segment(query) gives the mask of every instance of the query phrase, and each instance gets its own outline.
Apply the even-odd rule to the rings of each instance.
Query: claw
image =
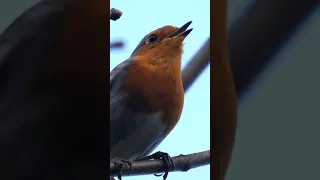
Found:
[[[116,158],[111,159],[111,162],[115,164],[119,169],[118,179],[121,180],[122,178],[122,173],[123,169],[127,164],[131,169],[132,165],[132,162],[128,160],[116,157]]]
[[[141,159],[139,159],[139,161],[142,160],[159,159],[164,160],[166,165],[167,165],[166,171],[165,172],[163,176],[163,180],[167,180],[166,179],[168,175],[168,172],[173,170],[174,169],[174,165],[173,161],[170,156],[166,153],[158,151],[158,152],[155,153]],[[153,174],[156,176],[161,176],[161,174]]]

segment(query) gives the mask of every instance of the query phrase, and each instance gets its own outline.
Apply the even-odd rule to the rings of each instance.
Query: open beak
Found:
[[[186,30],[192,22],[193,21],[190,21],[188,22],[174,32],[168,36],[166,37],[171,38],[179,36],[183,36],[186,37],[193,29]]]

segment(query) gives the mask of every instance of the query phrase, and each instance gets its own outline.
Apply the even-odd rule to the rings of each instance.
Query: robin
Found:
[[[110,74],[110,158],[116,159],[119,158],[128,162],[147,158],[164,156],[164,160],[168,163],[171,162],[166,153],[159,152],[151,156],[148,156],[165,138],[171,131],[179,121],[182,112],[184,100],[184,91],[182,83],[181,68],[181,61],[183,50],[183,41],[193,29],[186,30],[192,22],[190,21],[179,28],[172,26],[165,26],[151,32],[144,37],[133,52],[130,58],[126,60],[113,69]],[[164,178],[169,174],[166,171]]]

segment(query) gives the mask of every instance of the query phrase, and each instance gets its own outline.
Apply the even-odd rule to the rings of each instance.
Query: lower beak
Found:
[[[182,36],[186,37],[193,29],[186,30],[192,22],[193,21],[190,21],[188,22],[174,32],[167,37],[170,38],[179,36]]]

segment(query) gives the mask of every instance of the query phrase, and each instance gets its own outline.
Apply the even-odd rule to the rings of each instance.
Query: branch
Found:
[[[250,86],[265,69],[266,65],[274,59],[273,57],[280,49],[294,34],[298,26],[303,23],[313,9],[317,9],[319,0],[300,0],[296,1],[288,0],[261,0],[253,3],[246,13],[241,16],[230,28],[229,33],[229,48],[231,64],[234,76],[237,94],[239,98],[247,91]]]
[[[215,180],[224,180],[231,160],[236,135],[237,121],[237,101],[234,83],[229,59],[228,50],[227,14],[228,2],[227,0],[215,0],[211,1],[212,5],[211,12],[212,12],[211,27],[211,37],[212,41],[211,46],[211,82],[210,86],[211,90],[210,98],[212,98],[211,105],[211,119],[210,123],[212,126],[211,130],[212,134],[212,158],[214,161],[211,168],[212,174],[211,178]]]
[[[110,19],[114,21],[118,20],[122,15],[122,12],[120,10],[113,8],[110,10]]]
[[[210,38],[208,38],[208,39],[205,43],[196,54],[189,62],[183,70],[182,75],[183,86],[185,91],[189,90],[188,89],[193,83],[196,79],[210,62]]]
[[[210,163],[210,150],[209,150],[201,152],[187,155],[180,155],[172,158],[175,167],[174,168],[171,172],[176,171],[189,171],[187,170],[211,164]],[[161,160],[145,160],[141,161],[137,161],[133,162],[131,168],[128,166],[123,167],[122,176],[143,175],[153,174],[158,173],[164,173],[166,168],[166,164]],[[110,162],[110,176],[117,176],[120,170],[115,164]]]
[[[117,48],[122,48],[124,45],[123,41],[115,41],[117,42],[112,42],[110,45],[110,49]]]

